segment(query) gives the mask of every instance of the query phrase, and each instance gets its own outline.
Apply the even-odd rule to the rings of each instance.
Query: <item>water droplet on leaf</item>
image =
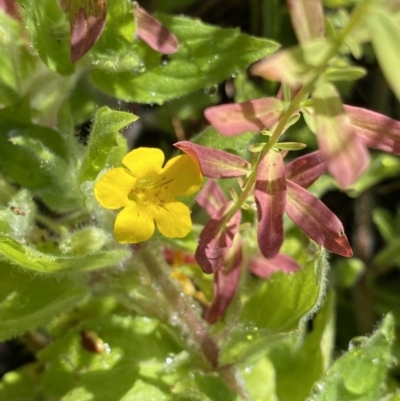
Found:
[[[162,55],[160,63],[160,67],[166,66],[169,62],[170,60],[168,56],[169,55]]]
[[[218,85],[211,85],[213,86],[205,87],[204,89],[204,93],[209,96],[211,97],[216,95],[218,92]]]
[[[354,337],[349,343],[349,349],[350,351],[354,349],[359,348],[364,346],[368,340],[366,337],[362,336],[357,336],[359,337]]]

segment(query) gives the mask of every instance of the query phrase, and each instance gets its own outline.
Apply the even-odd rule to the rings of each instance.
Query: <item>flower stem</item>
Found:
[[[187,296],[182,296],[181,292],[173,282],[167,273],[167,267],[164,261],[160,256],[158,249],[154,250],[154,245],[147,244],[143,244],[138,251],[138,255],[145,265],[151,277],[152,281],[157,284],[162,291],[165,298],[168,300],[170,308],[170,319],[178,313],[184,333],[183,333],[189,340],[188,348],[193,349],[193,341],[199,345],[202,355],[212,369],[220,373],[226,384],[245,400],[248,401],[249,397],[242,381],[239,376],[235,366],[219,366],[218,358],[219,356],[219,348],[215,340],[209,335],[206,324],[196,312],[189,300]]]
[[[224,227],[226,224],[239,209],[253,191],[257,176],[257,169],[262,160],[265,156],[274,146],[284,132],[285,128],[291,117],[300,108],[301,104],[308,96],[314,85],[326,68],[331,59],[335,56],[347,36],[361,20],[367,11],[370,0],[366,0],[356,7],[348,23],[334,40],[332,48],[320,65],[316,67],[313,76],[308,83],[304,84],[297,92],[282,115],[273,132],[268,142],[252,166],[252,170],[239,197],[235,202],[226,212],[224,222],[220,227]]]

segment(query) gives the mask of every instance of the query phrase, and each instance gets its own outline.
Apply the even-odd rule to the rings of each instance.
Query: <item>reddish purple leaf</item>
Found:
[[[290,180],[287,180],[287,202],[285,211],[290,218],[299,227],[312,239],[318,244],[323,246],[329,251],[349,258],[353,254],[349,244],[342,224],[335,214],[330,211],[321,201],[305,189]]]
[[[197,203],[207,211],[210,216],[215,214],[226,205],[227,201],[228,202],[223,192],[219,186],[216,182],[212,180],[208,180],[202,189],[199,193],[196,198]]]
[[[141,7],[134,8],[134,13],[137,23],[137,36],[149,45],[154,50],[163,54],[172,54],[178,51],[179,45],[178,39],[163,26],[160,21],[157,20]]]
[[[251,258],[249,264],[249,270],[255,275],[261,278],[268,279],[273,272],[281,271],[287,273],[295,272],[301,268],[292,258],[286,255],[280,253],[271,259],[267,259],[260,253]]]
[[[323,37],[324,31],[325,30],[323,4],[321,0],[288,0],[289,11],[293,28],[297,38],[300,43],[310,42],[311,40]]]
[[[201,146],[188,141],[181,141],[174,144],[179,149],[193,157],[198,161],[202,173],[205,177],[217,179],[224,178],[231,178],[246,175],[249,171],[250,164],[243,158],[221,150]]]
[[[313,152],[297,158],[292,161],[285,166],[285,170],[286,178],[296,183],[304,188],[307,188],[314,182],[323,174],[326,172],[327,168],[322,156],[322,152],[320,150]]]
[[[400,154],[400,121],[395,120],[384,115],[362,108],[344,105],[344,110],[349,117],[357,135],[366,146],[384,151],[389,153]]]
[[[369,162],[369,155],[368,150],[356,134],[349,118],[345,113],[342,104],[334,87],[329,83],[322,82],[315,90],[313,94],[313,103],[315,111],[315,116],[314,116],[318,142],[329,171],[342,187],[347,187],[355,183],[362,173],[367,169]]]
[[[272,127],[279,119],[283,108],[283,102],[275,98],[270,97],[258,99],[236,104],[229,104],[211,107],[206,109],[204,113],[208,121],[222,134],[228,136],[232,136],[240,134],[247,131],[259,131],[263,129]]]
[[[225,250],[232,245],[232,241],[238,229],[241,219],[241,214],[240,210],[236,212],[228,222],[223,226],[225,219],[225,213],[234,202],[231,201],[222,209],[212,216],[208,223],[204,227],[199,237],[199,243],[195,253],[195,259],[205,273],[213,273],[220,267]]]
[[[2,10],[13,17],[18,19],[19,17],[18,7],[16,1],[14,0],[0,0],[0,9]]]
[[[82,58],[95,44],[103,31],[106,20],[107,12],[107,7],[106,0],[69,0],[69,14],[71,37],[71,61],[75,62]]]
[[[240,268],[242,260],[242,244],[240,236],[236,235],[231,248],[227,249],[224,253],[223,260],[219,269],[215,272],[214,281],[214,293],[213,300],[205,316],[205,320],[209,323],[212,324],[216,323],[225,312],[231,302],[236,290],[239,281],[241,269]]]
[[[264,157],[259,166],[257,172],[257,178],[255,186],[255,200],[257,205],[258,215],[258,229],[257,234],[259,247],[262,254],[267,258],[272,258],[277,255],[283,242],[284,237],[283,222],[286,200],[286,193],[285,170],[282,157],[280,153],[271,149]]]

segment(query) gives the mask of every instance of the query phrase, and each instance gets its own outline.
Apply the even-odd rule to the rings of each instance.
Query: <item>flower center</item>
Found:
[[[147,204],[163,205],[170,197],[168,191],[168,185],[173,179],[167,181],[166,177],[153,176],[144,179],[138,180],[134,188],[129,192],[128,198],[133,201],[140,205]]]

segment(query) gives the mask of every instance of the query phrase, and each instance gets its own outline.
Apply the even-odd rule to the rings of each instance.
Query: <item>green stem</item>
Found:
[[[35,217],[37,221],[38,222],[45,226],[49,229],[54,233],[61,236],[66,235],[68,232],[68,228],[63,225],[61,225],[57,223],[52,219],[47,217],[42,214],[37,214]]]
[[[179,319],[182,323],[180,328],[184,328],[184,334],[190,338],[188,349],[193,350],[193,345],[189,344],[194,340],[200,347],[202,354],[214,370],[218,372],[225,381],[226,384],[245,400],[248,401],[249,397],[237,373],[235,366],[219,366],[218,358],[219,356],[219,347],[213,338],[209,335],[206,324],[196,313],[187,297],[183,297],[181,292],[173,282],[167,273],[165,263],[161,257],[157,254],[153,247],[148,244],[143,244],[138,252],[138,255],[145,265],[151,277],[152,283],[157,284],[163,293],[164,297],[168,301],[170,309],[170,320],[177,312],[179,315]]]
[[[241,207],[248,197],[253,191],[257,176],[257,171],[260,163],[265,156],[274,146],[279,140],[284,130],[292,115],[300,108],[301,104],[313,87],[315,83],[319,78],[326,68],[331,59],[335,56],[342,45],[346,37],[359,23],[365,14],[370,0],[366,1],[358,5],[352,15],[348,23],[335,40],[331,50],[319,66],[315,68],[313,76],[308,83],[301,87],[284,112],[276,126],[269,140],[260,155],[252,166],[252,171],[248,178],[240,196],[233,205],[229,208],[225,214],[224,223],[220,226],[224,228],[226,224]]]

